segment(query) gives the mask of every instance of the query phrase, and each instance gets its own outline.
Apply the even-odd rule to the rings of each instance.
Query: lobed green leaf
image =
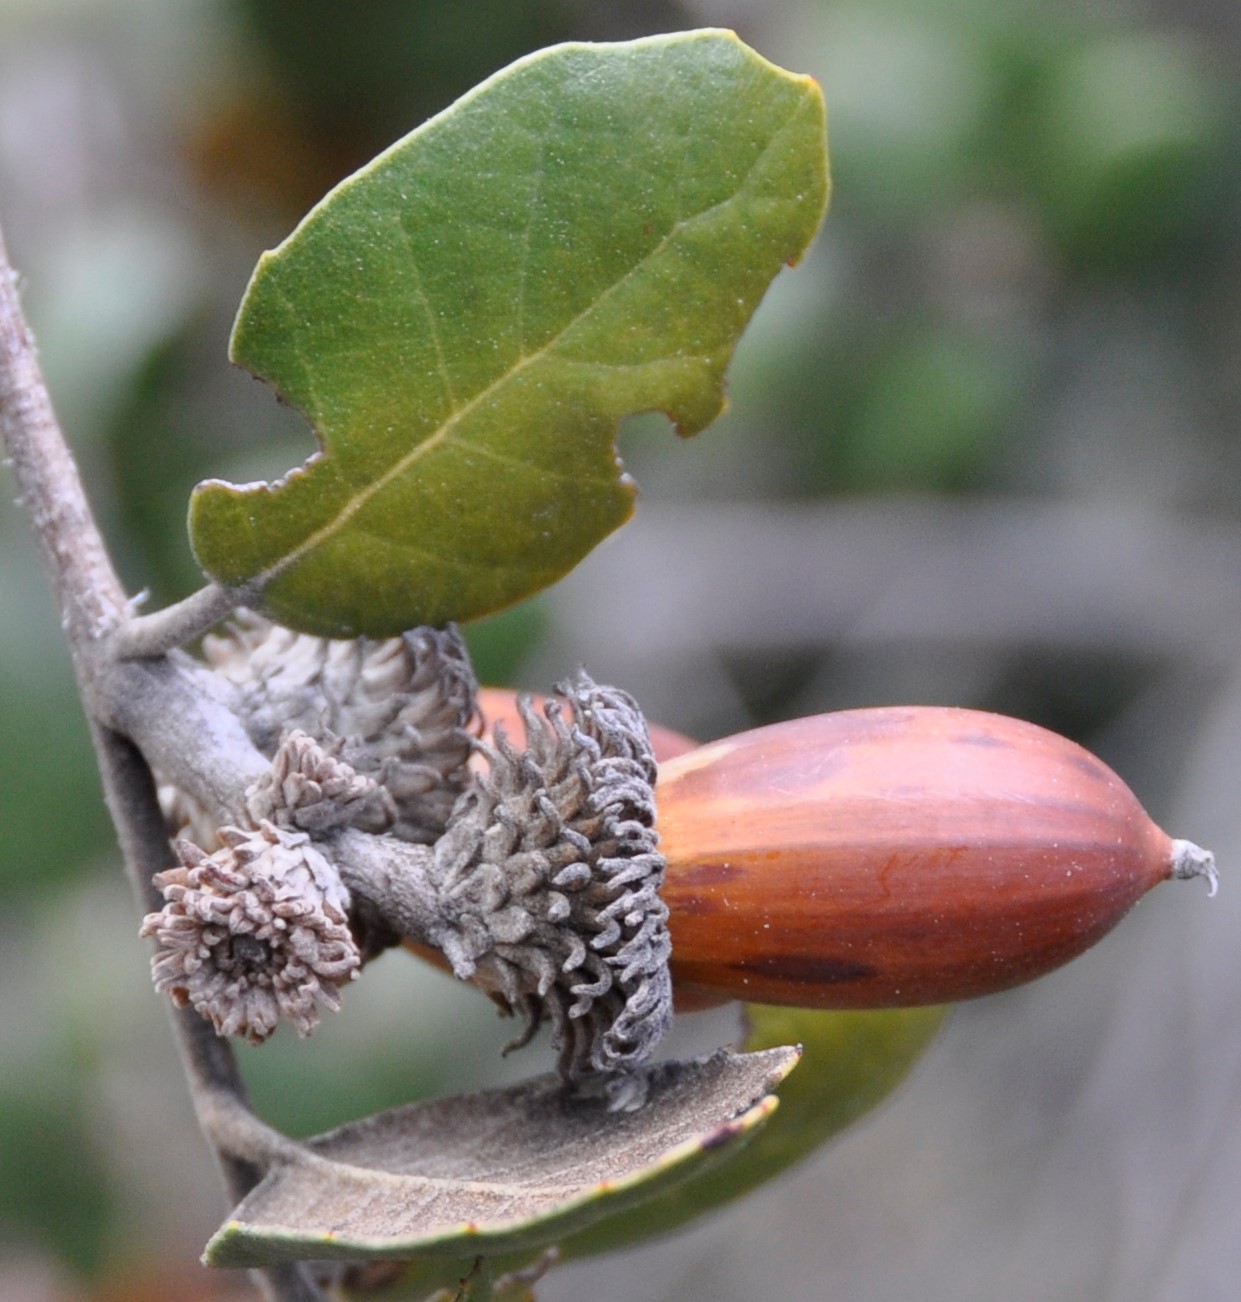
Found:
[[[802,255],[822,219],[828,191],[823,100],[815,82],[772,66],[727,31],[706,30],[616,44],[566,44],[527,57],[494,76],[336,187],[256,269],[236,321],[231,355],[309,417],[322,449],[274,484],[201,483],[191,501],[189,532],[201,566],[282,623],[324,636],[391,635],[413,626],[465,620],[505,607],[557,580],[632,513],[634,492],[614,449],[620,420],[641,411],[663,411],[686,436],[704,428],[724,407],[724,372],[740,335],[774,275]]]

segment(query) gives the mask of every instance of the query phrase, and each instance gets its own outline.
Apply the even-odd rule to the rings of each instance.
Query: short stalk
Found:
[[[114,652],[120,659],[135,659],[162,656],[174,649],[193,642],[218,624],[249,599],[247,589],[233,588],[211,583],[179,602],[147,615],[132,617],[118,629],[115,637]]]

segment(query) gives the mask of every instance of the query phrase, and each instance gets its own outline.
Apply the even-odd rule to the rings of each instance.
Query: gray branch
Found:
[[[15,272],[11,268],[0,232],[0,434],[19,489],[18,503],[28,518],[57,599],[65,632],[77,663],[91,646],[122,621],[126,612],[125,594],[108,556],[82,487],[77,468],[62,436],[41,371],[35,345],[21,309]]]
[[[86,498],[78,472],[58,424],[19,299],[16,279],[0,232],[0,434],[19,487],[19,503],[28,519],[55,594],[90,727],[105,793],[133,888],[144,910],[156,902],[151,879],[168,861],[167,832],[157,802],[148,755],[127,738],[154,728],[153,700],[144,700],[133,670],[115,658],[114,636],[132,611]],[[241,1197],[258,1182],[273,1152],[274,1134],[251,1114],[231,1047],[188,1009],[173,1014],[174,1028],[198,1116],[213,1146],[231,1196]],[[271,1302],[322,1302],[323,1295],[306,1268],[294,1266],[269,1269],[255,1278]],[[146,680],[185,684],[179,695],[197,711],[199,719],[222,717],[196,682],[171,661],[144,661]],[[216,799],[224,800],[229,783],[216,771],[211,787]]]

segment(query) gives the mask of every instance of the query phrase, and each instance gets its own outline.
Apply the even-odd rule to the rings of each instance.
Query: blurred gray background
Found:
[[[906,1086],[878,1113],[786,1179],[673,1239],[553,1273],[539,1294],[549,1302],[749,1302],[760,1297],[877,1302],[1215,1302],[1241,1295],[1241,803],[1241,209],[1238,99],[1241,8],[1225,0],[1061,4],[1035,0],[558,0],[381,0],[355,7],[324,0],[0,0],[0,212],[60,411],[128,583],[162,604],[197,585],[182,523],[189,488],[207,474],[243,480],[281,472],[311,451],[309,433],[224,358],[228,328],[253,263],[337,179],[512,57],[559,39],[624,37],[709,23],[733,26],[767,57],[820,78],[829,102],[836,197],[817,248],[774,286],[737,356],[726,417],[688,444],[657,418],[632,422],[622,452],[643,493],[636,519],[551,593],[470,630],[485,678],[542,689],[579,665],[636,693],[651,717],[704,738],[796,714],[875,703],[944,702],[1015,712],[1078,738],[1119,770],[1164,827],[1216,849],[1224,877],[1219,899],[1191,886],[1161,888],[1091,954],[1034,986],[962,1007]],[[7,490],[0,515],[0,1302],[241,1298],[238,1280],[198,1267],[198,1251],[227,1209],[192,1119],[108,828],[50,599]],[[315,1039],[240,1052],[264,1116],[298,1134],[416,1096],[518,1077],[548,1065],[545,1046],[498,1061],[509,1031],[473,993],[397,954],[374,966]],[[686,1044],[732,1034],[720,1017],[685,1021]]]

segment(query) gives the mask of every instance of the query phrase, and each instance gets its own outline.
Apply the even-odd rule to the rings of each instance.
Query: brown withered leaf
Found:
[[[799,1050],[779,1048],[744,1055],[721,1050],[706,1058],[652,1067],[648,1102],[637,1112],[609,1112],[604,1100],[568,1098],[557,1076],[540,1076],[514,1087],[412,1104],[375,1115],[307,1141],[302,1156],[276,1168],[242,1201],[208,1244],[203,1259],[212,1266],[244,1267],[300,1260],[402,1260],[425,1254],[460,1257],[506,1253],[551,1243],[605,1216],[651,1197],[731,1153],[776,1107],[771,1091],[797,1063]]]

